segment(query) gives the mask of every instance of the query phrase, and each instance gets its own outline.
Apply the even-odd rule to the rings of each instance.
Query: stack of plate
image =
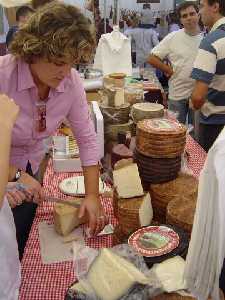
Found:
[[[190,195],[184,195],[180,197],[177,197],[171,201],[170,202],[167,207],[166,221],[168,224],[175,225],[183,229],[188,232],[189,235],[191,235],[192,228],[193,224],[195,211],[196,207],[197,197],[197,192]]]
[[[132,106],[131,113],[132,118],[135,124],[136,124],[140,121],[144,120],[145,119],[160,118],[164,116],[164,109],[163,105],[155,103],[150,103],[147,102],[143,103],[137,103]]]
[[[156,183],[160,183],[169,181],[175,179],[178,175],[179,172],[181,168],[181,156],[180,156],[173,158],[164,158],[164,159],[148,157],[140,153],[136,150],[134,153],[134,157],[135,161],[137,164],[139,169],[139,173],[141,177],[143,182]]]
[[[186,141],[186,127],[176,121],[167,119],[147,119],[138,123],[137,128],[136,146],[138,151],[139,152],[144,155],[155,158],[172,158],[180,156],[183,153]]]
[[[154,219],[160,222],[164,223],[166,220],[167,207],[170,202],[174,199],[180,199],[184,196],[189,197],[196,195],[198,187],[198,183],[197,179],[190,175],[186,174],[179,174],[178,178],[169,182],[164,183],[160,184],[150,184],[150,192],[151,196],[154,215]]]
[[[109,106],[103,103],[100,103],[99,106],[103,116],[104,122],[105,125],[110,124],[120,124],[127,123],[129,120],[130,108],[130,104],[128,103],[126,103],[120,106],[116,107]]]

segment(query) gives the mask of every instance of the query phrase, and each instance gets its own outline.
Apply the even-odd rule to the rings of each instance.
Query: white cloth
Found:
[[[201,300],[207,300],[210,293],[213,300],[219,300],[219,279],[225,255],[225,236],[224,232],[225,224],[225,197],[224,199],[225,191],[225,128],[223,130],[208,153],[208,155],[203,169],[200,176],[197,205],[190,244],[186,261],[185,276],[187,286],[192,293]]]
[[[99,41],[94,61],[94,68],[102,70],[104,76],[113,73],[124,73],[129,76],[133,75],[132,74],[131,48],[130,39],[116,29],[115,29],[110,33],[102,35]]]
[[[9,24],[6,16],[4,10],[3,13],[3,23],[4,33],[2,34],[0,34],[0,42],[1,44],[6,42],[6,36],[9,30]]]
[[[18,250],[17,242],[16,237],[16,233],[14,221],[11,209],[6,198],[5,200],[4,198],[3,205],[0,209],[0,259],[1,263],[0,270],[0,300],[18,300],[20,281],[20,266]]]
[[[137,66],[141,66],[147,62],[148,57],[150,54],[152,49],[159,43],[158,36],[156,31],[152,29],[140,28],[133,28],[128,31],[127,35],[135,42],[136,48],[136,64]]]
[[[176,31],[169,34],[152,50],[152,54],[158,57],[162,60],[167,58],[170,62],[172,66],[174,72],[173,76],[169,79],[169,98],[172,100],[180,100],[189,98],[191,95],[195,81],[190,77],[195,59],[197,55],[198,49],[203,36],[202,34],[192,36],[184,32],[184,28],[180,30]]]

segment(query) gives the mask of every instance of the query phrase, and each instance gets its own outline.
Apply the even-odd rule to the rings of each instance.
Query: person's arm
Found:
[[[197,80],[195,83],[191,98],[191,103],[192,101],[193,108],[197,110],[201,108],[205,102],[206,97],[208,92],[208,84],[204,82],[200,81]]]
[[[151,54],[148,59],[148,63],[152,65],[154,67],[160,70],[165,74],[166,74],[167,77],[171,77],[173,74],[173,70],[171,66],[165,63],[159,58],[156,56],[152,54]]]
[[[147,62],[153,66],[154,67],[160,70],[164,73],[169,77],[171,77],[173,74],[173,68],[162,61],[167,58],[170,54],[170,47],[172,40],[174,34],[170,34],[167,36],[152,49],[151,53],[148,58]]]
[[[205,38],[201,42],[192,72],[191,77],[196,80],[195,83],[191,98],[191,102],[194,109],[200,109],[204,105],[206,97],[208,92],[208,88],[213,79],[214,75],[216,71],[217,61],[217,53],[215,49],[211,43],[211,39]]]
[[[103,213],[103,209],[99,197],[99,171],[98,164],[100,156],[99,153],[99,148],[93,122],[92,122],[86,98],[85,92],[83,88],[82,83],[78,76],[74,75],[74,81],[76,85],[76,97],[67,117],[68,121],[70,122],[71,128],[77,141],[79,147],[80,157],[84,173],[85,191],[86,194],[80,210],[80,216],[84,215],[86,211],[89,219],[89,225],[92,234],[96,234],[103,229],[104,223]]]
[[[14,123],[18,114],[19,110],[18,106],[10,99],[6,96],[4,95],[0,95],[0,135],[1,139],[0,148],[0,168],[1,172],[0,181],[0,208],[1,208],[3,201],[8,180],[9,172],[9,159],[11,143],[11,134],[13,126]]]

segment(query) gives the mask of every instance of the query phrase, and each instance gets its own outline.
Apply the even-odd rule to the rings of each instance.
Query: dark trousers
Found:
[[[225,125],[209,124],[204,124],[200,123],[199,126],[199,143],[206,152],[210,149],[216,139],[220,133],[224,126]]]
[[[32,226],[36,211],[37,205],[37,204],[30,202],[23,202],[22,204],[12,209],[12,213],[13,213],[16,230],[16,234],[17,238],[19,255],[20,260],[22,260],[23,255],[27,240],[28,240],[29,234]],[[30,176],[36,177],[36,175],[33,175],[30,163],[28,162],[27,166],[26,171]]]
[[[12,209],[13,215],[16,228],[16,233],[18,245],[19,257],[21,261],[23,256],[23,255],[26,244],[26,243],[28,239],[32,224],[34,219],[37,206],[37,204],[31,202],[31,203],[27,202],[23,202],[21,205],[16,207]]]

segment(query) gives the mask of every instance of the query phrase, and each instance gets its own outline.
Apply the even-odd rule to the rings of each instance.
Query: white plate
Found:
[[[65,194],[73,196],[77,195],[82,196],[86,195],[85,194],[84,177],[82,176],[74,176],[76,177],[71,177],[63,180],[59,185],[59,189]],[[103,181],[99,178],[99,192],[100,194],[104,193],[105,187],[105,185]]]

